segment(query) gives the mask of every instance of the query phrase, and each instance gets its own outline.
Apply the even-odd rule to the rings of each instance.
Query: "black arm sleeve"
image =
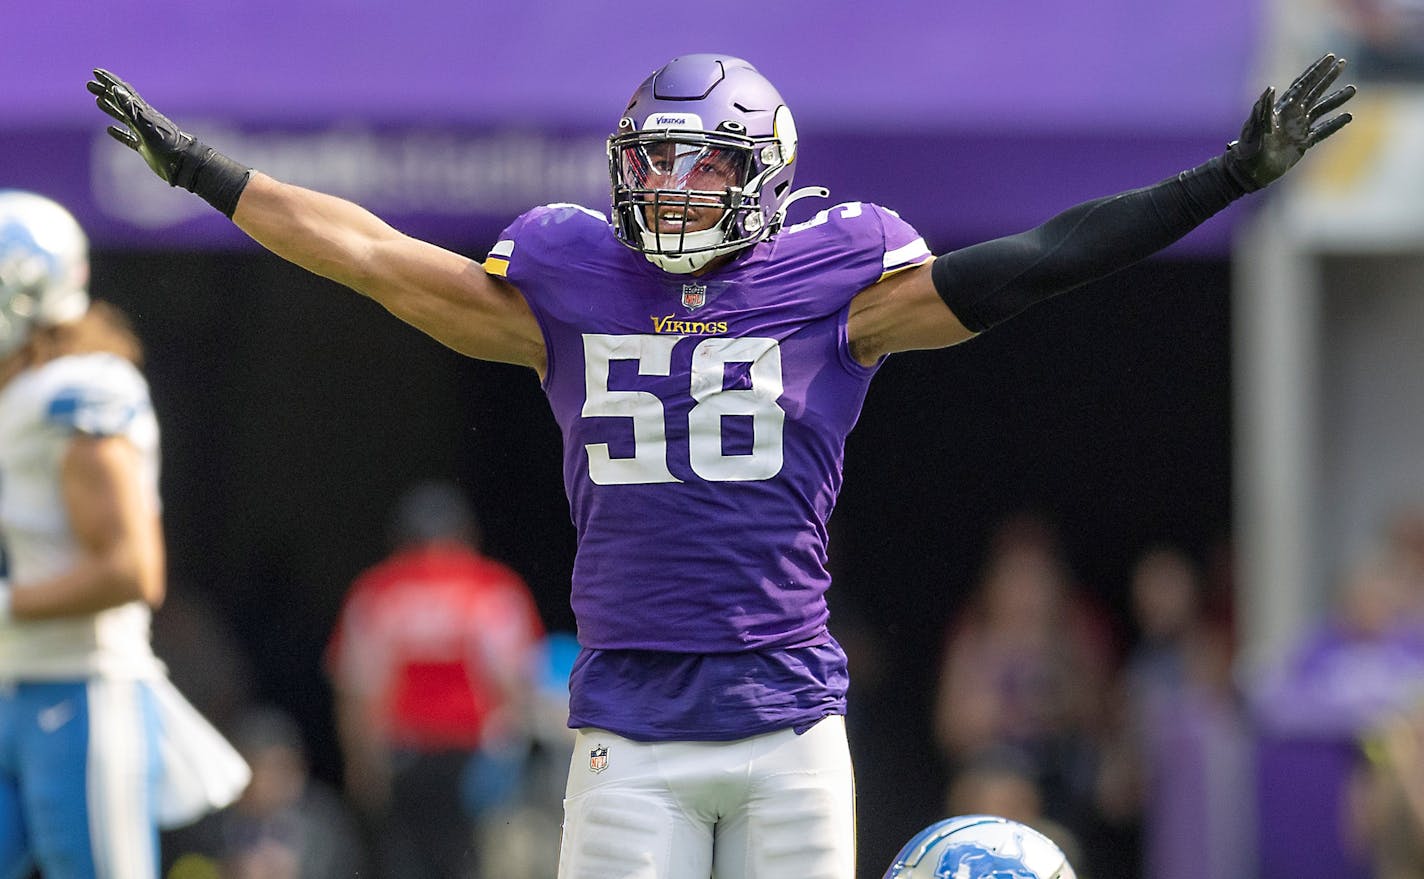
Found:
[[[979,333],[1041,301],[1127,267],[1173,243],[1247,192],[1229,173],[1220,155],[1201,165],[1150,186],[1078,204],[1032,230],[967,247],[936,258],[931,274],[938,294],[965,327]]]

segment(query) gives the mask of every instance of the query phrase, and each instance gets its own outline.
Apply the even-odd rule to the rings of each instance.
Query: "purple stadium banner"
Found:
[[[101,247],[231,247],[245,240],[195,199],[150,180],[140,162],[103,135],[104,120],[82,88],[92,66],[112,68],[185,126],[241,160],[282,177],[356,199],[403,229],[465,246],[483,246],[522,209],[547,201],[578,201],[602,209],[607,199],[602,141],[632,88],[658,63],[684,51],[724,50],[746,56],[774,80],[797,114],[804,149],[798,182],[828,184],[835,200],[874,200],[899,210],[940,247],[1019,230],[1080,199],[1158,180],[1219,150],[1250,103],[1256,4],[1225,0],[1077,0],[1060,11],[1041,3],[945,4],[927,0],[873,4],[829,0],[725,1],[714,6],[666,5],[646,14],[610,0],[538,4],[493,4],[456,0],[401,4],[375,0],[218,0],[200,5],[174,0],[117,0],[104,6],[63,0],[8,10],[5,28],[22,51],[0,54],[7,122],[0,129],[0,184],[46,191],[71,205]],[[1217,251],[1225,241],[1225,221],[1191,235],[1187,247]]]

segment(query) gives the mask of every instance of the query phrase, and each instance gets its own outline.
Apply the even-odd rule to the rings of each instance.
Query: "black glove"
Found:
[[[140,154],[152,170],[170,185],[188,188],[200,160],[198,154],[202,146],[193,136],[181,130],[172,121],[149,105],[129,84],[103,69],[95,69],[94,80],[87,84],[88,90],[95,95],[98,107],[122,125],[106,128],[112,137]]]
[[[95,95],[98,107],[121,124],[108,126],[107,131],[116,140],[139,153],[151,169],[169,185],[181,187],[198,194],[230,218],[250,173],[247,169],[183,131],[167,117],[152,107],[127,83],[106,70],[94,69],[94,80],[87,83],[88,91]]]
[[[1273,87],[1268,87],[1255,104],[1238,140],[1228,145],[1224,163],[1229,174],[1248,192],[1263,188],[1282,176],[1313,146],[1333,134],[1352,120],[1351,114],[1343,113],[1323,121],[1321,119],[1348,101],[1356,92],[1355,86],[1348,85],[1322,98],[1322,94],[1337,78],[1346,64],[1345,60],[1327,52],[1295,80],[1278,101]]]

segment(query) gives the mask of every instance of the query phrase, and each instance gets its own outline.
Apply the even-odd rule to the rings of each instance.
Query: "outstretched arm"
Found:
[[[232,219],[248,235],[278,256],[374,299],[398,317],[453,349],[472,357],[529,366],[542,373],[546,361],[541,332],[521,293],[510,284],[485,273],[478,262],[399,232],[362,207],[339,198],[281,182],[240,165],[197,140],[145,102],[131,86],[107,71],[97,69],[88,87],[100,108],[120,124],[109,127],[110,136],[139,153],[160,179],[195,192]]]
[[[1277,101],[1273,87],[1266,90],[1254,106],[1238,140],[1231,143],[1223,154],[1158,184],[1083,203],[1026,232],[986,242],[940,256],[932,264],[862,291],[851,309],[850,339],[857,357],[865,364],[894,351],[941,347],[959,342],[1016,314],[1038,302],[1123,269],[1173,243],[1242,195],[1265,187],[1288,171],[1309,149],[1350,122],[1349,113],[1326,118],[1356,93],[1352,85],[1324,95],[1344,67],[1345,61],[1328,53],[1309,67]]]
[[[281,182],[254,171],[231,219],[249,236],[279,256],[374,299],[393,314],[455,350],[475,358],[528,366],[542,373],[545,361],[542,336],[530,309],[518,290],[503,280],[488,275],[479,264],[463,256],[401,233],[353,202]]]

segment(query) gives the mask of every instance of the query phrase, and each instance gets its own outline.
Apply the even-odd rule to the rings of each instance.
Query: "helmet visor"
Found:
[[[673,140],[638,141],[623,146],[619,154],[620,177],[623,184],[633,191],[673,191],[716,196],[707,203],[722,204],[725,193],[732,188],[741,188],[746,182],[750,155],[745,149]]]

